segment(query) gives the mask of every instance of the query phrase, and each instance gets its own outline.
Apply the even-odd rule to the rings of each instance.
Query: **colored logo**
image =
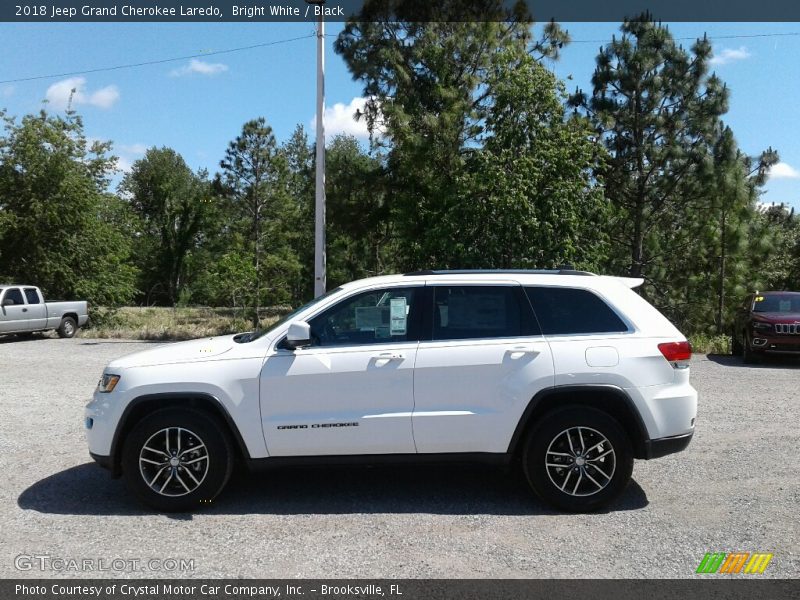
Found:
[[[773,553],[759,553],[739,552],[731,553],[718,552],[714,553],[706,553],[697,568],[696,573],[701,574],[708,574],[712,573],[725,574],[763,574],[773,557]]]

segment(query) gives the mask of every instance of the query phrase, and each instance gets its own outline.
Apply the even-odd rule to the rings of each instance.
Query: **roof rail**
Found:
[[[451,270],[423,270],[405,273],[404,276],[455,275],[492,274],[527,274],[550,275],[566,275],[595,276],[595,274],[590,272],[563,268],[558,269],[473,269]]]

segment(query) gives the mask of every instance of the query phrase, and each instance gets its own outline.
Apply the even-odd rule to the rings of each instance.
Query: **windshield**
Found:
[[[291,320],[299,313],[311,307],[337,292],[342,291],[342,287],[333,289],[303,305],[284,316],[267,328],[255,331],[245,338],[237,341],[245,342],[249,342],[257,339],[272,331]]]
[[[800,313],[800,294],[776,294],[772,295],[766,295],[756,296],[754,302],[753,311],[761,313]]]

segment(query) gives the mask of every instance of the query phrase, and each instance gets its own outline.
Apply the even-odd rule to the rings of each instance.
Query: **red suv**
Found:
[[[732,350],[734,354],[742,354],[745,363],[752,363],[765,354],[800,355],[800,292],[780,291],[782,292],[756,292],[747,296],[737,312],[732,339]]]

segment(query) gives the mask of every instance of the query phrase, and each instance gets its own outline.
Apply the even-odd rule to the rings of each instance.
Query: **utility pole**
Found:
[[[316,118],[316,162],[315,185],[315,221],[314,290],[314,296],[318,297],[326,292],[326,244],[325,233],[326,229],[325,200],[325,151],[324,118],[324,50],[325,40],[323,11],[320,9],[317,22],[317,95]],[[321,8],[325,0],[306,0],[306,2]]]

